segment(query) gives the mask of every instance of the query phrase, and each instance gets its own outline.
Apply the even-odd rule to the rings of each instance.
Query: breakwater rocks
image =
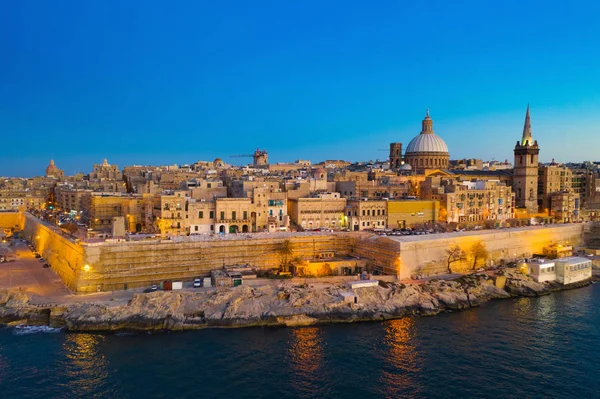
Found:
[[[355,289],[356,303],[352,297],[344,299],[341,293],[348,293],[348,289],[342,285],[323,283],[300,285],[283,282],[277,285],[267,285],[253,288],[244,286],[197,291],[163,291],[135,294],[127,305],[112,305],[108,303],[80,303],[41,307],[30,304],[25,293],[17,291],[0,291],[0,323],[11,325],[47,325],[51,327],[62,327],[72,331],[147,331],[199,329],[209,327],[290,326],[303,326],[323,323],[383,320],[412,315],[434,315],[442,312],[463,310],[478,306],[490,300],[520,296],[534,296],[548,294],[559,286],[536,283],[526,276],[513,272],[505,272],[506,283],[504,288],[497,287],[494,279],[483,273],[467,275],[451,281],[432,280],[420,285],[408,285],[380,282],[379,286]]]

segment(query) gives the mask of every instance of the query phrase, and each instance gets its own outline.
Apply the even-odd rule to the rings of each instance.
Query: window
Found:
[[[366,214],[366,212],[363,208],[362,212],[362,216],[365,216]]]
[[[220,219],[223,220],[225,219],[225,213],[226,212],[222,211],[220,213]]]
[[[243,211],[243,219],[248,219],[248,216],[247,211]]]
[[[237,219],[236,216],[237,216],[236,211],[232,211],[232,220],[236,220]]]
[[[198,231],[198,226],[193,226],[195,227],[195,231]]]
[[[209,218],[212,219],[214,218],[214,211],[210,211],[209,214]]]
[[[204,217],[203,211],[199,211],[199,218],[203,219]]]

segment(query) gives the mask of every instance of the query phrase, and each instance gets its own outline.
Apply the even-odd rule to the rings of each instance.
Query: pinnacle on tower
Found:
[[[526,114],[522,138],[521,145],[526,146],[524,145],[531,146],[534,144],[532,136],[531,126],[530,119],[530,107],[528,103]]]

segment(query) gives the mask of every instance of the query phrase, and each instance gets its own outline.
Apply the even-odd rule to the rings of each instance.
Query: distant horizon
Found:
[[[539,142],[541,162],[600,160],[600,91],[600,54],[597,49],[599,3],[589,1],[583,14],[579,8],[508,0],[497,5],[471,1],[458,5],[439,0],[417,3],[379,2],[375,7],[352,1],[285,3],[232,1],[229,5],[197,2],[166,4],[153,0],[126,3],[111,0],[98,4],[66,0],[68,5],[12,3],[4,7],[5,23],[0,26],[0,50],[8,62],[0,64],[0,144],[4,149],[0,158],[0,176],[40,176],[51,158],[67,174],[87,171],[105,158],[116,165],[189,163],[220,158],[230,163],[229,155],[250,153],[257,147],[267,149],[271,162],[290,162],[296,159],[362,161],[388,158],[381,150],[393,142],[402,142],[404,149],[419,132],[426,109],[430,108],[435,131],[448,145],[451,159],[513,160],[513,147],[521,136],[527,103],[531,104],[532,136]]]

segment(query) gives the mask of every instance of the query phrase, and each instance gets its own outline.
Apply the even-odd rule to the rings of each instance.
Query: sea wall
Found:
[[[246,264],[262,269],[277,268],[283,260],[278,251],[278,246],[285,240],[289,240],[293,252],[290,257],[312,258],[324,252],[333,253],[337,256],[349,256],[352,251],[353,235],[340,233],[324,235],[288,235],[278,238],[260,238],[260,236],[219,239],[196,241],[188,237],[172,240],[157,240],[131,241],[115,243],[84,243],[85,258],[83,263],[87,266],[77,289],[80,292],[119,290],[127,288],[141,287],[159,283],[165,280],[188,280],[204,275],[208,275],[211,270],[221,268],[225,265]]]
[[[453,271],[463,272],[473,267],[473,258],[470,250],[475,242],[482,242],[489,252],[488,264],[495,264],[530,257],[534,254],[541,254],[544,247],[553,244],[576,246],[583,245],[584,224],[560,225],[497,230],[486,230],[474,232],[450,233],[426,236],[412,236],[387,238],[386,245],[390,245],[390,241],[395,241],[399,254],[398,263],[383,268],[388,273],[394,273],[400,268],[400,278],[408,278],[415,274],[435,275],[447,272],[447,249],[457,244],[467,255],[463,260],[456,262],[451,265]]]
[[[67,287],[74,291],[78,290],[80,283],[80,277],[82,272],[84,255],[84,249],[82,245],[69,237],[58,228],[46,223],[35,217],[25,212],[24,219],[24,238],[30,241],[41,255],[51,266]]]
[[[391,275],[408,278],[417,273],[428,275],[442,274],[447,271],[447,248],[458,244],[467,254],[466,259],[452,264],[453,271],[465,271],[473,265],[468,249],[477,241],[484,243],[490,253],[490,262],[510,261],[542,252],[543,247],[553,243],[577,246],[583,244],[583,225],[579,224],[429,235],[392,237],[374,236],[364,233],[290,234],[275,235],[245,234],[220,238],[180,237],[134,241],[108,242],[79,242],[68,237],[59,229],[43,222],[29,214],[25,214],[24,233],[70,289],[76,292],[89,292],[119,290],[148,286],[166,280],[189,280],[209,273],[226,265],[247,264],[263,269],[276,268],[283,262],[278,250],[283,241],[289,240],[292,251],[291,258],[311,259],[325,253],[333,254],[337,257],[355,255],[368,260],[369,269],[377,268]]]

